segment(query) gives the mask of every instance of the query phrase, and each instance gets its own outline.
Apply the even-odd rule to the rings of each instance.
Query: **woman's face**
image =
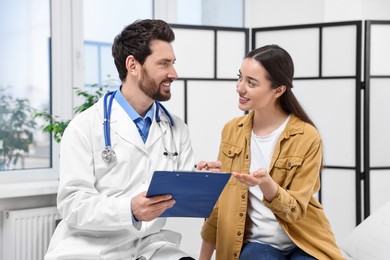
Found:
[[[267,109],[268,107],[275,106],[277,98],[275,94],[275,89],[273,89],[271,85],[271,81],[267,78],[268,73],[265,69],[260,63],[255,60],[251,58],[246,58],[243,62],[239,71],[236,91],[239,95],[239,108],[244,111],[254,110],[258,110]]]

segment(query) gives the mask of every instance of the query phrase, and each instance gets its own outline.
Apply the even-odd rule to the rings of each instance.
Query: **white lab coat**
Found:
[[[50,243],[45,259],[110,259],[114,260],[125,259],[135,259],[142,256],[149,260],[155,251],[164,246],[178,246],[182,236],[174,231],[162,230],[166,222],[166,218],[158,218],[149,222],[141,222],[141,227],[134,227],[132,220],[132,215],[130,206],[132,197],[147,189],[154,170],[175,170],[179,169],[192,170],[194,166],[194,158],[188,128],[182,120],[173,114],[174,124],[172,128],[176,149],[172,143],[171,131],[168,122],[160,108],[161,118],[161,131],[154,117],[146,143],[144,145],[136,126],[121,106],[114,100],[111,113],[111,143],[118,159],[114,163],[108,164],[103,161],[101,155],[105,145],[103,130],[103,103],[102,98],[92,107],[75,117],[66,129],[61,143],[60,158],[60,180],[57,203],[62,220],[56,229]],[[178,157],[167,157],[163,155],[164,148],[162,138],[163,133],[168,151],[178,151]]]

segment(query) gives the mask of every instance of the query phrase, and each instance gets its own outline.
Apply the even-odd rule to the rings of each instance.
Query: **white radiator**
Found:
[[[55,228],[55,222],[59,217],[59,215],[56,207],[46,207],[42,208],[38,208],[7,211],[3,211],[3,257],[0,259],[7,260],[43,260],[46,251]]]

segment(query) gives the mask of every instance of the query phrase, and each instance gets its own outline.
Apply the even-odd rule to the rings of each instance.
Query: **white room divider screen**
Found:
[[[190,128],[195,155],[197,160],[216,160],[219,147],[220,135],[223,126],[227,121],[235,116],[243,115],[244,113],[238,109],[238,100],[235,88],[237,74],[243,58],[249,49],[249,30],[242,28],[172,25],[175,32],[176,38],[173,44],[177,60],[175,65],[180,79],[174,82],[172,98],[167,104],[168,108],[175,113],[182,116]]]
[[[365,21],[363,29],[363,21],[301,25],[253,29],[252,46],[257,47],[275,42],[290,52],[295,62],[296,70],[294,85],[294,91],[317,126],[324,140],[324,160],[325,166],[321,176],[322,184],[319,196],[329,217],[338,241],[342,240],[354,227],[390,200],[390,191],[388,187],[390,180],[390,121],[390,104],[388,100],[390,93],[390,67],[388,63],[390,57],[390,21]]]
[[[360,158],[361,150],[361,34],[362,21],[357,21],[349,22],[314,24],[253,29],[252,46],[257,47],[267,44],[278,44],[289,52],[295,63],[294,92],[319,130],[324,142],[324,169],[321,175],[322,184],[319,197],[330,220],[337,240],[341,241],[361,220],[361,162]]]
[[[217,160],[221,131],[224,124],[233,117],[245,114],[238,109],[238,98],[235,88],[238,71],[244,56],[249,49],[249,30],[242,28],[172,25],[176,36],[173,45],[177,60],[175,65],[179,78],[172,84],[172,99],[164,104],[172,112],[182,117],[189,127],[196,160]],[[190,253],[197,259],[201,242],[200,233],[203,219],[179,218],[168,218],[166,227],[182,233],[182,249]]]
[[[388,185],[390,182],[390,105],[389,99],[390,95],[390,67],[389,63],[390,57],[390,21],[365,21],[365,61],[364,74],[365,78],[364,117],[364,146],[370,149],[364,149],[364,195],[366,193],[364,207],[365,217],[367,217],[373,212],[390,200],[390,190]]]
[[[251,48],[249,42],[249,29],[243,28],[173,25],[176,37],[173,44],[177,60],[175,65],[180,78],[173,83],[171,100],[166,103],[167,108],[184,119],[190,129],[196,160],[215,160],[219,149],[220,135],[223,125],[232,118],[244,114],[237,107],[238,100],[235,88],[238,70],[244,56],[250,49],[267,44],[275,43],[286,49],[291,55],[295,64],[294,92],[317,126],[323,138],[324,144],[324,169],[321,174],[322,186],[318,195],[332,224],[337,240],[341,241],[365,218],[371,213],[370,209],[376,209],[390,199],[390,192],[386,184],[390,181],[390,164],[389,160],[390,146],[390,125],[387,121],[390,113],[390,105],[386,100],[390,93],[390,66],[384,62],[390,60],[390,22],[367,21],[364,29],[362,21],[341,22],[262,28],[254,28],[251,32],[252,37]],[[200,231],[203,219],[180,219],[170,218],[166,227],[183,233],[182,248],[196,257],[200,246]],[[363,50],[363,38],[366,43]],[[363,64],[364,59],[370,62]]]

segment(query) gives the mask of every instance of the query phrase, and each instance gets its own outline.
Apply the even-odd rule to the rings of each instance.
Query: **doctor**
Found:
[[[146,193],[152,173],[156,170],[194,169],[194,158],[188,129],[184,122],[176,116],[169,113],[158,101],[169,101],[171,84],[178,76],[174,68],[175,56],[171,43],[175,37],[173,31],[163,20],[139,20],[125,28],[113,41],[112,52],[122,85],[118,90],[108,94],[93,106],[75,117],[66,129],[61,143],[60,182],[57,201],[62,220],[56,229],[49,246],[45,260],[58,259],[142,259],[163,260],[193,259],[179,248],[181,235],[175,232],[162,229],[166,222],[166,218],[158,218],[165,210],[173,206],[175,202],[169,194],[147,198]],[[221,166],[220,162],[203,162],[198,163],[198,171],[208,167],[217,172]]]

